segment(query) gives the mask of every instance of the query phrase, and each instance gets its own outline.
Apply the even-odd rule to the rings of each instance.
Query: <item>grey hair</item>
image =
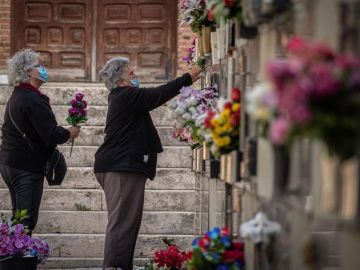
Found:
[[[124,72],[127,66],[128,68],[129,64],[129,59],[122,57],[116,57],[107,61],[105,65],[103,67],[99,72],[99,74],[101,78],[104,82],[106,87],[109,91],[117,87],[119,80],[124,80],[125,76]]]
[[[20,83],[24,83],[29,82],[29,77],[28,72],[33,66],[36,63],[40,56],[40,54],[31,49],[24,49],[14,54],[13,57],[7,60],[8,68],[8,81],[10,86],[15,86],[19,84]]]

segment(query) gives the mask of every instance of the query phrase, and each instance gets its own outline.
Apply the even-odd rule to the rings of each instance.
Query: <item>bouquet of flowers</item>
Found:
[[[173,136],[174,138],[178,138],[182,141],[185,141],[193,145],[196,142],[201,142],[204,140],[199,131],[201,127],[203,121],[208,111],[216,106],[217,94],[217,89],[211,86],[209,86],[201,90],[190,87],[185,87],[180,90],[180,94],[178,98],[173,101],[170,106],[174,111],[180,123],[181,127],[175,129]]]
[[[209,134],[207,142],[210,146],[210,150],[215,157],[220,156],[219,155],[228,153],[238,148],[239,142],[240,113],[240,104],[241,96],[240,89],[236,88],[233,88],[230,101],[220,100],[218,103],[218,111],[208,111],[207,115],[204,121],[205,133]]]
[[[188,23],[194,33],[200,33],[201,31],[201,27],[204,26],[208,26],[212,24],[213,22],[209,20],[208,20],[207,16],[206,5],[206,1],[204,0],[180,0],[180,12],[181,22],[180,26],[185,23]]]
[[[70,125],[75,126],[79,125],[80,123],[84,123],[88,120],[87,117],[87,109],[86,111],[87,105],[87,101],[83,100],[84,96],[84,94],[79,92],[75,94],[74,98],[69,102],[69,106],[71,106],[71,107],[68,111],[69,114],[66,120]],[[72,140],[72,143],[70,152],[70,156],[71,156],[73,148],[74,140]]]
[[[169,240],[165,238],[163,241],[167,246],[167,248],[163,250],[156,251],[152,260],[148,262],[145,266],[144,270],[185,270],[187,262],[190,260],[192,253],[190,252],[184,252],[180,251],[178,247],[173,243],[173,240]]]
[[[37,257],[38,263],[44,263],[50,255],[50,249],[48,244],[43,240],[39,238],[33,238],[28,235],[28,230],[24,225],[20,223],[23,219],[27,217],[27,210],[21,210],[23,211],[18,210],[15,214],[14,220],[2,218],[0,220],[0,260],[9,258],[10,257]]]
[[[290,55],[288,59],[275,59],[269,62],[267,68],[268,82],[258,86],[247,95],[247,110],[254,119],[258,120],[262,127],[263,133],[269,136],[272,142],[279,145],[290,145],[296,137],[303,136],[319,139],[326,145],[330,153],[338,156],[342,161],[355,156],[360,146],[360,59],[353,56],[338,54],[323,43],[307,43],[299,38],[294,38],[289,42],[288,49]]]
[[[229,234],[228,229],[225,227],[221,229],[217,227],[208,232],[203,236],[195,239],[192,244],[193,252],[191,259],[188,264],[188,269],[193,270],[240,270],[245,269],[244,248],[244,244],[241,242],[231,240]]]
[[[203,58],[196,58],[195,55],[195,37],[192,42],[192,46],[188,49],[188,55],[181,58],[181,60],[185,62],[189,67],[197,66],[203,70],[205,69],[205,59]]]
[[[220,23],[221,18],[225,18],[225,20],[235,18],[239,21],[243,20],[242,19],[242,11],[241,0],[209,0],[208,7],[209,11],[207,15],[208,16],[208,20],[213,21],[215,17],[216,23]]]

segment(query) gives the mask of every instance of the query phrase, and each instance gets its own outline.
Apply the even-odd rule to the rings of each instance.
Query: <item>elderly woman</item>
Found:
[[[9,83],[14,89],[7,103],[2,130],[2,141],[0,153],[0,172],[10,192],[13,213],[17,210],[22,210],[26,209],[28,212],[28,218],[24,220],[24,224],[28,226],[30,233],[36,226],[43,189],[44,171],[45,164],[50,157],[56,146],[78,136],[80,128],[72,127],[68,129],[58,126],[53,112],[49,103],[49,98],[42,93],[39,89],[42,84],[48,81],[48,74],[46,68],[41,64],[38,53],[30,49],[25,49],[16,53],[12,58],[8,60],[8,67],[9,71],[8,75]]]
[[[137,237],[141,222],[143,209],[145,182],[147,178],[152,180],[155,176],[157,158],[157,154],[163,151],[159,136],[150,116],[150,111],[162,105],[177,95],[182,87],[190,85],[197,80],[201,70],[195,67],[188,73],[164,85],[152,88],[139,88],[139,82],[135,73],[131,68],[129,62],[126,58],[118,57],[108,61],[100,72],[100,76],[105,82],[105,86],[110,92],[108,99],[109,104],[106,122],[105,139],[95,156],[95,173],[98,180],[105,193],[108,213],[108,223],[106,232],[104,258],[104,268],[110,269],[119,268],[125,270],[133,269],[133,256]]]

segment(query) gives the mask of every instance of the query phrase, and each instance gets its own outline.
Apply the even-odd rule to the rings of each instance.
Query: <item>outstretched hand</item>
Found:
[[[197,67],[193,67],[189,72],[190,76],[191,74],[192,81],[193,83],[197,81],[200,77],[200,75],[202,71],[199,67],[195,66]]]

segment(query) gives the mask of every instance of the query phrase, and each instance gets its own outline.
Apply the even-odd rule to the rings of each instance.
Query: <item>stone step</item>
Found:
[[[39,218],[36,228],[35,233],[40,234],[56,233],[63,234],[61,233],[69,234],[73,233],[78,234],[103,234],[106,232],[107,218],[107,211],[40,211]],[[156,234],[187,234],[191,235],[195,233],[194,229],[195,217],[195,213],[171,212],[152,212],[147,211],[143,213],[142,224],[140,229],[140,233],[149,235]],[[10,215],[10,211],[3,211],[4,214]]]
[[[75,145],[80,146],[97,146],[102,144],[104,140],[104,127],[94,126],[83,126],[80,133],[79,137],[75,141]],[[172,138],[173,131],[173,127],[158,127],[157,129],[163,146],[187,146],[187,144],[176,139]],[[70,145],[69,141],[66,145]]]
[[[195,183],[195,177],[194,173],[189,170],[191,169],[179,168],[174,168],[170,169],[162,168],[158,168],[156,176],[153,182],[149,180],[146,183],[146,190],[193,190],[196,188]],[[48,186],[45,180],[45,189],[100,189],[100,186],[97,181],[93,172],[93,168],[89,167],[69,167],[64,181],[61,186]],[[0,188],[7,188],[5,183],[1,178],[0,183]]]
[[[45,189],[43,195],[40,209],[50,211],[77,211],[82,210],[85,208],[94,211],[106,210],[106,206],[105,197],[101,189],[78,190],[64,189]],[[145,190],[145,200],[144,211],[167,211],[192,212],[198,210],[199,202],[200,198],[197,192],[186,190],[182,191],[166,190]],[[0,189],[0,210],[11,210],[11,203],[8,189]]]
[[[36,235],[46,240],[49,244],[52,250],[52,257],[61,258],[103,258],[104,234],[38,234]],[[148,258],[152,257],[154,252],[159,249],[165,248],[165,245],[163,244],[161,239],[165,237],[174,239],[177,245],[182,249],[190,250],[192,240],[196,237],[193,235],[148,235],[140,234],[138,238],[134,257],[139,258]]]
[[[158,155],[158,159],[157,166],[160,168],[190,168],[190,161],[191,151],[190,147],[185,147],[179,146],[177,147],[163,147],[164,151]],[[59,148],[63,153],[66,159],[68,167],[92,167],[94,163],[94,155],[98,148],[97,146],[76,146],[75,144],[72,154],[70,158],[70,146],[60,146]]]
[[[101,258],[93,258],[95,257],[87,258],[56,258],[50,257],[46,262],[44,265],[38,265],[38,269],[69,270],[102,270],[102,263],[103,259]],[[136,270],[142,270],[142,266],[149,260],[145,258],[134,258],[134,265],[141,268]]]
[[[151,111],[151,114],[153,121],[156,126],[166,126],[171,127],[175,125],[175,120],[174,113],[165,105]],[[91,104],[88,108],[88,121],[81,126],[104,126],[106,118],[107,110],[108,106],[91,106]],[[68,126],[66,120],[68,113],[69,106],[60,105],[62,106],[52,106],[54,113],[59,124],[63,126]],[[4,115],[5,109],[5,105],[0,105],[0,115]],[[0,124],[4,123],[3,122],[3,117],[0,118]]]
[[[107,105],[109,91],[104,87],[104,84],[100,83],[92,83],[88,84],[84,83],[73,83],[69,84],[59,83],[48,83],[41,87],[41,91],[49,97],[52,105],[67,105],[70,100],[71,100],[76,92],[81,92],[85,94],[85,99],[91,105]],[[0,104],[5,104],[14,89],[7,86],[7,85],[0,85]],[[155,86],[152,84],[145,84],[141,87],[150,87]]]

